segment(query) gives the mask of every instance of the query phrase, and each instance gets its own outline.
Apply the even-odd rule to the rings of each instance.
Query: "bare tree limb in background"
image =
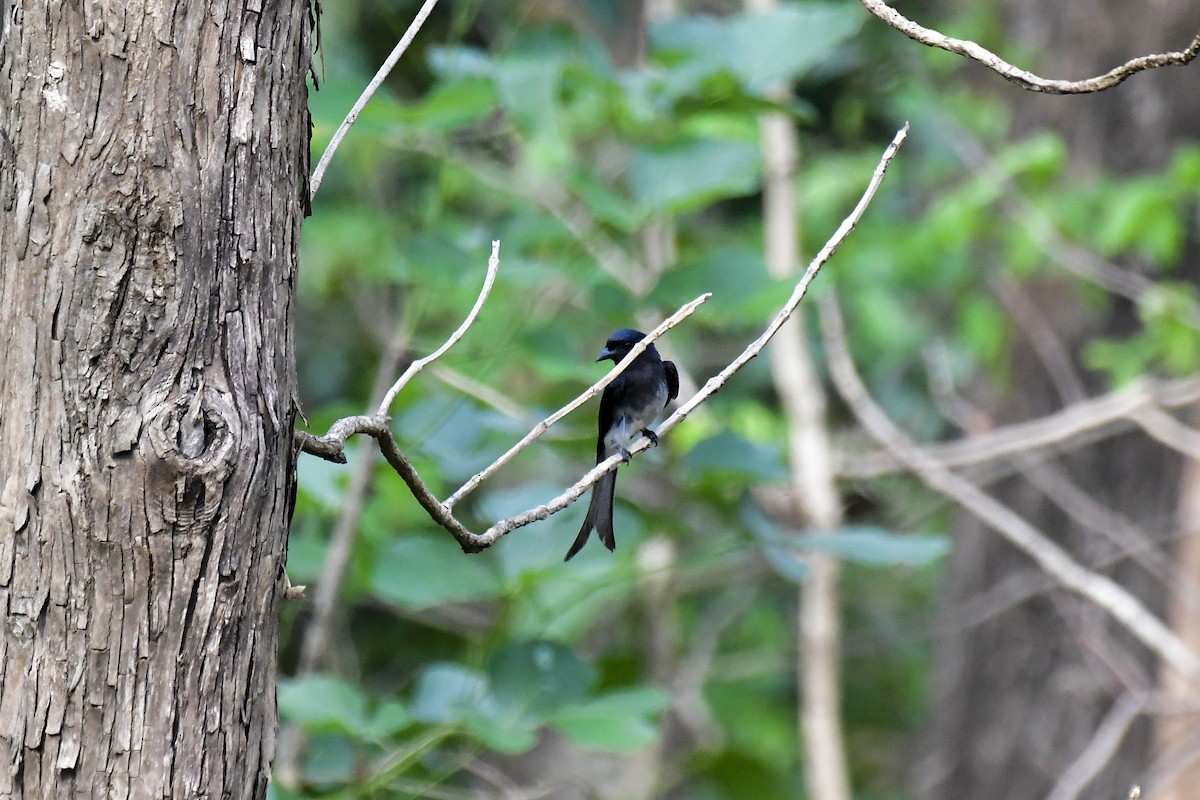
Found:
[[[891,453],[897,460],[934,490],[945,495],[976,516],[1029,556],[1064,587],[1082,596],[1103,609],[1173,669],[1192,682],[1200,682],[1200,658],[1172,631],[1127,590],[1107,577],[1086,569],[1055,543],[1013,511],[949,469],[918,446],[892,422],[866,391],[851,358],[836,297],[830,294],[820,304],[822,326],[833,382],[865,430]]]
[[[325,149],[310,179],[310,203],[321,185],[325,171],[343,139],[362,111],[407,49],[439,0],[425,0],[409,27],[348,113]]]
[[[1038,419],[1006,426],[984,433],[950,442],[928,445],[921,450],[944,468],[959,468],[980,465],[990,461],[1041,450],[1063,452],[1130,429],[1138,424],[1135,418],[1141,408],[1176,408],[1200,401],[1200,379],[1186,378],[1167,381],[1143,379],[1108,394],[1080,402]],[[839,475],[852,478],[869,478],[901,470],[902,466],[894,452],[884,451],[849,457],[839,466]]]
[[[842,623],[839,592],[841,562],[837,554],[815,551],[806,554],[807,577],[800,585],[796,611],[798,710],[801,730],[800,747],[808,796],[825,800],[848,800],[852,797],[843,728],[841,671]],[[803,309],[799,309],[794,319],[781,329],[769,352],[773,381],[787,425],[790,496],[795,500],[791,515],[796,523],[824,533],[842,527],[842,504],[835,482],[834,460],[826,415],[826,396],[808,347]],[[776,280],[794,279],[800,268],[800,213],[795,180],[800,161],[799,135],[793,120],[781,112],[760,115],[759,128],[764,164],[763,193],[763,230],[765,259],[769,275]],[[764,12],[776,7],[777,0],[745,0],[749,11]],[[771,89],[771,99],[785,105],[792,96],[786,85]]]
[[[1105,767],[1112,759],[1133,722],[1146,710],[1147,696],[1143,693],[1130,691],[1120,696],[1097,727],[1090,742],[1066,771],[1062,774],[1045,800],[1077,800],[1085,788]]]
[[[451,508],[434,496],[411,462],[402,452],[390,429],[387,415],[378,414],[343,418],[335,422],[324,437],[296,431],[296,438],[302,451],[339,463],[345,462],[343,450],[347,439],[353,434],[366,434],[378,440],[383,456],[404,481],[431,519],[450,533],[465,552],[480,552],[512,531],[558,512],[575,501],[602,476],[622,464],[622,456],[615,455],[598,464],[570,487],[552,500],[496,523],[480,534],[473,533],[454,517]],[[857,204],[810,263],[787,301],[759,337],[754,340],[728,365],[705,383],[703,387],[658,427],[659,436],[664,435],[694,411],[760,352],[793,313],[821,268],[833,255],[858,224],[882,182],[888,167],[907,135],[908,128],[906,124],[896,135],[885,150]],[[706,294],[687,304],[652,331],[607,375],[582,394],[571,406],[593,396],[618,375],[651,343],[690,314],[711,295]],[[629,448],[630,456],[636,455],[652,445],[644,438]],[[467,327],[461,326],[449,342],[437,351],[438,356],[464,334]],[[492,255],[498,265],[499,241],[493,243]],[[521,441],[531,443],[537,435],[531,434]]]
[[[908,19],[881,0],[860,0],[863,6],[879,19],[917,42],[963,56],[979,63],[1011,82],[1030,91],[1052,94],[1083,94],[1097,92],[1113,88],[1135,73],[1149,69],[1175,65],[1186,65],[1200,54],[1200,33],[1198,33],[1185,50],[1137,57],[1101,75],[1074,81],[1043,78],[1009,63],[975,42],[953,38]]]

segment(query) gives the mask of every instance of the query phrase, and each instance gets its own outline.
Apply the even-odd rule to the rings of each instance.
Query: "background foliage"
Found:
[[[502,240],[502,268],[493,296],[465,340],[399,397],[393,423],[405,450],[442,497],[603,372],[592,360],[609,331],[650,325],[702,291],[715,297],[667,339],[669,352],[698,383],[717,370],[761,328],[792,288],[768,278],[761,247],[759,113],[783,109],[801,124],[804,251],[819,247],[856,200],[883,146],[906,119],[911,137],[867,217],[818,280],[817,291],[837,289],[852,327],[852,348],[876,398],[920,439],[934,439],[950,428],[929,387],[938,380],[962,387],[982,376],[1004,391],[1014,324],[986,286],[992,281],[1033,280],[1052,269],[1036,230],[1005,220],[1004,201],[1018,192],[1060,235],[1144,264],[1160,280],[1135,329],[1088,345],[1087,363],[1117,384],[1144,372],[1187,373],[1200,355],[1193,290],[1164,271],[1179,259],[1200,185],[1200,147],[1182,148],[1160,174],[1078,181],[1065,173],[1065,146],[1048,132],[1014,138],[1005,105],[957,78],[958,60],[908,43],[850,1],[791,3],[767,15],[681,16],[651,26],[644,60],[622,57],[620,4],[444,3],[344,143],[304,228],[299,359],[305,410],[313,430],[365,407],[381,353],[396,334],[414,358],[436,347],[469,309],[483,275],[489,241]],[[582,519],[583,504],[516,533],[481,555],[468,557],[424,515],[395,476],[378,464],[362,511],[331,646],[319,673],[281,681],[280,715],[306,734],[298,781],[272,787],[275,797],[461,797],[488,781],[486,767],[562,740],[581,766],[596,753],[655,754],[654,787],[698,797],[800,798],[792,619],[807,546],[843,555],[845,721],[857,797],[902,797],[928,703],[931,621],[949,511],[905,477],[844,486],[849,527],[800,540],[763,510],[761,490],[786,481],[783,427],[765,365],[755,362],[656,450],[620,471],[615,555],[593,544],[568,565],[560,562]],[[342,2],[324,4],[321,89],[312,96],[318,154],[419,4]],[[562,423],[459,508],[476,528],[556,494],[590,466],[594,445],[593,407]],[[288,567],[294,584],[316,579],[352,470],[304,457]],[[1004,52],[985,4],[940,22],[950,34],[974,36]],[[638,232],[667,225],[677,250],[663,271],[645,265]],[[284,670],[294,660],[308,616],[294,607],[285,621]],[[794,87],[796,100],[780,104],[766,91],[781,81]],[[1102,307],[1108,297],[1081,284],[1078,302]]]

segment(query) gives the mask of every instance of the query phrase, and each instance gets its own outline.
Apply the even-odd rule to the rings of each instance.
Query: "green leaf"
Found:
[[[509,714],[532,720],[541,720],[547,713],[582,700],[596,679],[595,668],[581,660],[570,650],[556,643],[540,641],[515,643],[503,649],[494,656],[488,667],[492,695],[499,706]]]
[[[949,542],[946,536],[933,534],[898,534],[877,528],[865,527],[845,527],[833,533],[799,535],[793,536],[793,546],[802,550],[829,552],[866,566],[888,566],[901,565],[918,567],[927,565],[943,557],[949,550]]]
[[[502,588],[500,579],[480,557],[466,556],[447,534],[407,534],[388,545],[379,555],[369,578],[369,590],[379,599],[417,609],[458,601],[492,598],[498,595]]]
[[[670,270],[661,278],[651,296],[651,302],[664,306],[677,306],[704,292],[712,292],[714,297],[704,306],[703,315],[712,323],[744,324],[747,319],[766,318],[778,308],[794,288],[794,281],[775,281],[768,277],[761,250],[745,246],[727,245],[705,250],[696,261],[682,260],[678,267]]]
[[[857,32],[864,17],[857,8],[829,3],[793,3],[760,13],[744,13],[720,19],[705,16],[681,17],[651,27],[651,40],[656,50],[688,54],[691,59],[673,68],[679,73],[678,84],[695,86],[701,80],[722,71],[735,75],[750,91],[761,94],[776,86],[795,81],[834,56],[845,41]]]
[[[808,576],[809,567],[803,556],[791,548],[771,543],[761,542],[760,547],[761,551],[771,567],[779,576],[792,583],[799,585],[804,583]]]
[[[758,541],[768,559],[787,579],[799,582],[804,578],[803,554],[812,551],[828,552],[867,566],[924,566],[940,558],[949,551],[948,537],[932,534],[899,534],[871,526],[846,526],[832,533],[810,533],[782,529],[755,505],[748,502],[741,510],[740,518]]]
[[[481,706],[487,701],[487,678],[483,675],[456,663],[440,662],[429,665],[421,674],[416,683],[411,705],[413,715],[419,720],[429,723],[460,723],[470,710]]]
[[[550,722],[576,744],[586,748],[613,751],[629,751],[650,745],[658,739],[658,726],[651,718],[670,706],[670,698],[667,693],[655,688],[645,687],[605,694],[589,702],[563,709],[550,716]]]
[[[515,126],[525,137],[528,144],[525,153],[534,169],[544,173],[560,169],[568,160],[570,152],[559,121],[558,90],[562,67],[558,60],[538,55],[505,58],[497,63],[494,72],[497,96]]]
[[[789,476],[780,446],[753,443],[731,432],[724,431],[699,443],[687,455],[685,461],[688,471],[703,477],[711,479],[746,481],[745,482],[782,480]]]
[[[959,310],[959,322],[964,343],[985,363],[994,363],[1004,357],[1009,345],[1009,318],[991,297],[980,294],[973,294],[963,300]]]
[[[1186,225],[1181,217],[1179,203],[1160,179],[1141,179],[1118,187],[1106,205],[1106,212],[1096,228],[1095,239],[1098,247],[1106,254],[1112,255],[1128,250],[1132,250],[1158,265],[1173,265],[1180,257],[1187,234]]]
[[[436,663],[427,668],[418,679],[412,704],[414,716],[425,722],[459,724],[489,747],[501,752],[515,753],[525,751],[535,743],[536,723],[501,707],[490,690],[486,676],[457,664],[449,663]]]
[[[466,46],[447,47],[443,46],[431,46],[427,52],[426,58],[430,67],[439,77],[447,79],[468,76],[490,75],[493,67],[491,56],[483,50]]]
[[[748,195],[759,188],[761,169],[761,154],[758,145],[744,142],[726,142],[714,140],[700,140],[654,149],[642,149],[635,152],[628,168],[629,186],[638,210],[644,216],[669,210],[679,211],[697,207],[722,198]]]
[[[381,704],[364,728],[363,734],[374,741],[383,741],[411,726],[416,719],[406,706],[394,699]]]
[[[794,703],[790,702],[791,694],[787,685],[773,685],[765,681],[743,681],[733,682],[713,682],[706,686],[705,694],[712,714],[727,736],[726,752],[740,753],[758,762],[768,764],[780,769],[788,768],[794,763],[796,748],[796,731]]]
[[[485,77],[471,76],[436,85],[417,105],[407,109],[406,116],[410,124],[432,131],[450,131],[481,120],[492,114],[497,101],[493,83]]]
[[[299,723],[312,730],[337,730],[360,737],[366,717],[366,700],[355,686],[329,676],[314,675],[301,678],[281,679],[278,685],[277,698],[280,714],[283,718]]]

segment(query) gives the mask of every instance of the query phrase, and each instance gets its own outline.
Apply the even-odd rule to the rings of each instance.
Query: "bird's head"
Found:
[[[605,347],[595,361],[611,360],[615,363],[620,362],[636,344],[645,338],[645,334],[639,331],[631,329],[621,329],[612,334],[605,343]],[[657,354],[656,347],[652,344],[643,352]]]

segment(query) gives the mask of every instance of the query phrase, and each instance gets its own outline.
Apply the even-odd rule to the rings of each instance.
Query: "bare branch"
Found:
[[[507,417],[524,425],[532,421],[532,414],[526,409],[500,391],[442,364],[436,364],[431,369],[431,374],[448,386],[474,399]]]
[[[885,151],[857,205],[813,259],[789,299],[760,336],[749,344],[739,356],[719,373],[708,380],[696,395],[676,410],[659,428],[659,434],[668,431],[680,422],[707,398],[723,386],[731,376],[757,355],[793,313],[820,269],[832,256],[858,224],[878,189],[893,158],[907,136],[908,128],[907,122],[897,133]],[[639,450],[649,445],[644,442],[638,442],[633,449]]]
[[[1200,461],[1200,432],[1171,416],[1157,406],[1142,406],[1131,415],[1137,425],[1152,438],[1170,448],[1191,459]]]
[[[1012,281],[1005,278],[995,278],[989,281],[990,287],[1017,329],[1029,343],[1064,406],[1085,400],[1087,393],[1082,380],[1074,366],[1067,348],[1054,326],[1022,288]]]
[[[1026,456],[1021,456],[1017,459],[1026,478],[1043,493],[1048,500],[1081,525],[1099,533],[1116,546],[1122,558],[1128,557],[1162,582],[1169,592],[1183,592],[1187,589],[1173,580],[1174,570],[1162,547],[1145,531],[1116,509],[1101,504],[1053,463],[1045,463]]]
[[[626,357],[597,382],[569,403],[540,422],[518,442],[486,468],[475,475],[446,500],[445,505],[450,509],[550,428],[555,423],[593,398],[618,376],[651,344],[667,331],[692,314],[697,308],[711,297],[711,293],[705,293],[686,304],[652,331],[640,342],[631,349]]]
[[[358,99],[337,130],[321,156],[310,180],[310,200],[315,197],[329,163],[349,129],[407,49],[437,3],[437,0],[426,0],[404,34]]]
[[[450,505],[439,502],[421,479],[414,466],[401,451],[389,427],[386,415],[346,417],[336,422],[325,436],[298,435],[297,440],[304,451],[335,461],[347,438],[356,433],[367,434],[378,440],[385,459],[400,476],[431,519],[450,533],[465,552],[478,552],[492,545],[507,533],[556,513],[575,501],[599,479],[623,463],[621,454],[615,455],[598,464],[573,485],[548,502],[496,523],[481,534],[474,534],[453,516]],[[659,426],[658,432],[661,437],[684,419],[727,382],[735,373],[756,356],[792,314],[820,269],[832,256],[858,224],[883,180],[888,166],[906,137],[908,129],[907,123],[896,135],[884,152],[860,200],[811,262],[789,299],[760,336],[749,344],[737,358],[705,383],[703,387]],[[651,341],[648,336],[613,370],[569,407],[577,407],[619,374]],[[651,445],[644,437],[629,448],[630,455],[636,455]],[[679,312],[704,301],[708,296],[702,296]],[[430,360],[454,342],[449,340]],[[666,330],[666,322],[658,327]]]
[[[1130,726],[1145,711],[1148,696],[1139,692],[1127,692],[1117,699],[1097,728],[1090,742],[1066,771],[1062,774],[1045,800],[1076,800],[1091,781],[1111,762]]]
[[[956,39],[920,25],[908,19],[881,0],[859,0],[866,9],[890,26],[917,42],[963,56],[980,63],[1014,84],[1031,91],[1052,94],[1079,94],[1092,93],[1112,88],[1137,72],[1170,65],[1185,65],[1200,55],[1200,33],[1196,36],[1185,50],[1137,57],[1099,76],[1075,81],[1046,79],[1014,66],[973,41]]]
[[[800,584],[795,624],[798,716],[802,732],[800,750],[808,795],[826,800],[848,800],[852,797],[842,716],[841,658],[843,633],[840,612],[840,558],[833,553],[811,552],[806,556],[807,578]],[[826,413],[826,395],[808,344],[803,308],[799,308],[793,321],[781,328],[769,354],[773,382],[786,422],[790,490],[807,525],[814,530],[837,530],[843,523],[842,505],[835,482],[834,459]],[[774,279],[793,279],[800,267],[800,212],[795,179],[802,154],[796,124],[785,114],[775,112],[760,115],[758,123],[764,161],[763,210],[764,251],[768,272]],[[745,7],[751,11],[764,12],[778,7],[778,0],[746,0]],[[790,90],[781,84],[770,91],[772,100],[785,104],[792,98]]]
[[[423,358],[413,361],[401,376],[386,393],[376,412],[380,416],[387,416],[397,395],[409,381],[427,365],[437,360],[464,336],[477,317],[488,297],[494,284],[499,267],[500,240],[494,240],[483,285],[471,310],[462,323],[438,349]]]
[[[1188,378],[1165,382],[1147,379],[1137,381],[1124,388],[1096,398],[1080,402],[1040,418],[995,429],[991,432],[923,448],[922,452],[945,468],[961,468],[1042,449],[1067,450],[1133,427],[1137,412],[1144,408],[1168,408],[1188,405],[1200,401],[1200,380]],[[884,452],[849,458],[839,469],[841,475],[854,478],[870,478],[902,469],[894,453]]]
[[[719,373],[708,380],[690,400],[680,407],[657,428],[660,437],[682,421],[710,396],[717,391],[739,370],[759,353],[792,314],[820,269],[832,256],[853,230],[861,219],[879,187],[894,156],[907,136],[908,128],[907,123],[896,135],[885,151],[858,203],[812,261],[787,302],[761,335],[747,346],[744,351]],[[477,538],[478,544],[485,548],[501,536],[519,527],[549,516],[577,499],[598,479],[621,463],[621,456],[614,455],[591,470],[575,485],[548,503],[499,523]],[[643,438],[630,447],[630,454],[637,454],[651,445]]]
[[[1017,514],[966,480],[953,474],[941,463],[919,447],[892,422],[868,394],[851,359],[836,299],[831,293],[821,301],[821,319],[833,382],[865,430],[931,488],[956,502],[1002,535],[1066,588],[1091,601],[1123,625],[1148,648],[1179,673],[1193,681],[1200,681],[1200,658],[1172,631],[1127,590],[1107,577],[1086,569],[1055,543]]]

